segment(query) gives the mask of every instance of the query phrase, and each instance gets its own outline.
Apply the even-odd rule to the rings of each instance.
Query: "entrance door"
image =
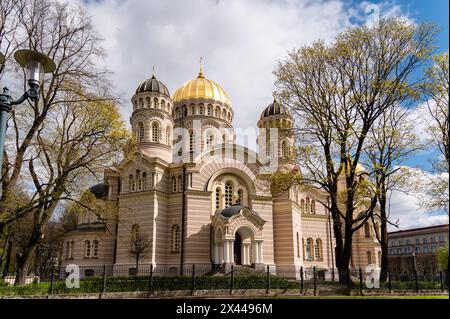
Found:
[[[234,263],[237,265],[241,265],[241,249],[242,239],[239,233],[237,231],[236,233],[234,243]]]

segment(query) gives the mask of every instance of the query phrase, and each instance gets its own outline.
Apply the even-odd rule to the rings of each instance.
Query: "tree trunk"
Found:
[[[381,232],[379,241],[381,248],[381,263],[380,278],[380,282],[386,282],[388,278],[388,266],[389,268],[388,261],[388,241],[387,230],[386,199],[384,195],[379,198],[380,206],[381,228],[380,232]]]
[[[140,254],[136,254],[136,265],[135,270],[136,268],[135,272],[135,276],[138,276],[139,266],[139,262]]]
[[[10,268],[11,262],[12,251],[13,245],[11,240],[9,240],[5,249],[7,250],[6,257],[6,261],[3,270],[2,274],[2,278],[5,278],[8,274]]]
[[[331,211],[334,225],[333,226],[334,234],[336,245],[336,254],[335,258],[339,276],[339,283],[344,284],[348,283],[349,277],[349,265],[351,257],[352,239],[352,232],[350,228],[345,224],[344,235],[342,229],[342,220],[339,214],[338,208],[336,204],[332,203]]]

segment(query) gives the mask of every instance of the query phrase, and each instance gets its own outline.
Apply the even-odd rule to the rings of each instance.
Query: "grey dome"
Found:
[[[107,196],[108,192],[108,185],[104,183],[100,183],[90,187],[89,190],[96,198],[104,198]]]
[[[290,113],[287,108],[282,105],[275,100],[273,102],[265,108],[260,117],[260,119],[273,115],[285,115],[291,117]]]
[[[140,84],[136,90],[136,95],[137,93],[148,92],[154,92],[166,95],[168,97],[170,97],[169,91],[167,87],[153,75],[152,78],[148,79],[141,84]]]
[[[240,204],[234,204],[225,208],[220,211],[220,215],[221,215],[226,218],[229,218],[235,215],[240,214],[238,213],[242,210],[241,209],[245,208],[249,209],[252,213],[253,214],[259,216],[259,214],[245,206]]]

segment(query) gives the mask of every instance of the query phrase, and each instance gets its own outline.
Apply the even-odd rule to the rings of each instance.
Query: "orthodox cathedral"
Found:
[[[234,113],[228,93],[215,81],[207,79],[201,69],[197,77],[179,86],[171,96],[168,88],[154,75],[139,85],[131,99],[133,110],[130,120],[133,134],[136,140],[136,151],[120,164],[105,170],[103,183],[94,186],[89,189],[106,209],[104,219],[88,212],[78,217],[77,227],[65,235],[63,251],[63,267],[72,263],[83,267],[85,276],[93,275],[98,267],[106,265],[112,269],[128,269],[131,275],[136,269],[136,255],[134,251],[138,239],[146,242],[137,263],[167,269],[176,274],[194,265],[217,271],[228,271],[232,265],[257,269],[268,266],[274,271],[297,271],[302,265],[305,269],[314,266],[328,276],[335,267],[334,242],[332,219],[323,203],[327,203],[327,193],[314,187],[295,186],[274,195],[261,177],[280,172],[295,172],[296,167],[292,161],[295,139],[292,129],[294,121],[288,110],[275,100],[262,110],[257,125],[259,131],[257,140],[258,153],[236,144],[233,124]],[[374,234],[373,225],[368,225],[355,232],[351,263],[351,267],[357,268],[380,263],[381,250]]]

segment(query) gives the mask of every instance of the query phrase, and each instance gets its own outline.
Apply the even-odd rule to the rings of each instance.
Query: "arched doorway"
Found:
[[[234,243],[234,262],[236,265],[240,265],[242,264],[241,255],[241,251],[242,239],[240,234],[238,233],[240,232],[236,232]]]

